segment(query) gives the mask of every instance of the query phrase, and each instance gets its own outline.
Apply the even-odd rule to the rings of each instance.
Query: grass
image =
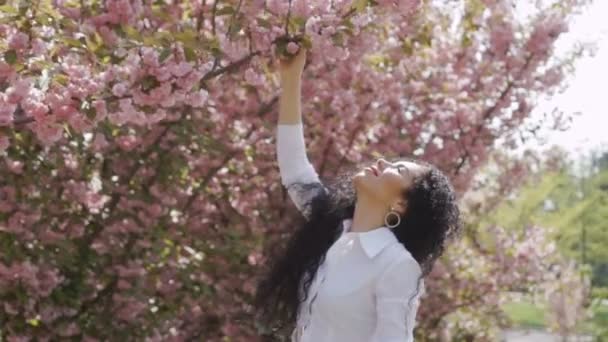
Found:
[[[602,306],[598,306],[594,311],[594,317],[597,322],[603,326],[608,326],[608,306],[604,305]]]
[[[506,303],[501,307],[507,315],[513,322],[516,328],[546,329],[544,307],[540,304],[535,305],[527,301],[512,302]],[[608,305],[596,305],[593,310],[593,317],[589,320],[584,321],[579,328],[579,332],[594,335],[598,334],[603,336],[608,333]]]
[[[545,328],[545,320],[543,308],[528,302],[511,302],[509,303],[505,303],[502,308],[510,319],[511,319],[516,327],[529,328],[538,328],[540,329]]]

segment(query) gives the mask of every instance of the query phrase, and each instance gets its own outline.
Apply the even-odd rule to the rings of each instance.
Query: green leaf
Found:
[[[41,322],[37,319],[33,318],[34,319],[28,319],[26,322],[31,325],[35,327],[39,325],[40,323]]]
[[[366,9],[369,0],[355,0],[352,5],[356,10],[358,12],[362,12]]]
[[[343,35],[339,32],[337,32],[331,37],[333,42],[336,46],[342,46],[344,43],[344,39]]]
[[[65,31],[69,32],[79,29],[73,19],[66,18],[65,17],[61,19],[59,23],[60,28]]]
[[[191,29],[187,29],[182,32],[175,33],[174,35],[175,39],[181,42],[186,46],[188,46],[195,47],[198,43],[197,39],[198,35],[195,31]]]
[[[184,53],[187,61],[190,62],[196,61],[197,57],[196,53],[191,47],[185,46],[184,49]]]
[[[95,108],[96,107],[90,106],[84,110],[84,112],[87,118],[91,120],[94,120],[97,116],[97,112]]]
[[[272,25],[268,20],[261,18],[256,18],[257,22],[258,25],[264,28],[269,29],[273,26]]]
[[[312,49],[312,42],[310,36],[306,35],[304,35],[301,40],[301,44],[307,49]]]
[[[171,249],[167,247],[166,247],[162,249],[161,253],[161,257],[162,259],[166,259],[171,253]]]
[[[97,52],[99,48],[103,46],[103,40],[100,35],[96,32],[94,34],[90,36],[86,36],[85,41],[85,43],[89,51],[95,53]]]
[[[52,25],[53,21],[53,18],[50,16],[44,13],[38,13],[35,18],[35,20],[38,24],[43,25]]]
[[[169,23],[175,22],[174,21],[174,20],[168,12],[164,7],[164,6],[153,5],[152,8],[152,12],[154,16],[159,18],[163,21]]]
[[[15,50],[12,49],[5,52],[4,57],[5,61],[9,64],[12,65],[16,64],[17,60],[17,55]]]
[[[289,22],[289,28],[290,32],[298,32],[303,31],[306,22],[306,18],[305,17],[297,16],[291,16]]]
[[[156,77],[152,75],[148,75],[144,77],[143,77],[140,83],[141,87],[144,92],[148,92],[150,90],[155,88],[160,85],[160,83],[156,78]]]
[[[171,45],[173,43],[174,39],[173,35],[171,33],[164,31],[156,31],[154,35],[154,40],[158,41],[160,45],[167,46]]]
[[[187,180],[188,178],[189,172],[189,168],[187,167],[182,167],[180,170],[180,179],[183,180]]]
[[[158,37],[154,36],[144,36],[142,42],[143,40],[144,45],[149,46],[156,46],[161,45],[161,41]]]
[[[60,41],[61,41],[67,45],[70,46],[77,48],[81,48],[83,47],[83,43],[81,40],[65,37],[63,38],[61,38]]]
[[[68,84],[69,80],[69,78],[64,74],[55,74],[53,78],[53,82],[59,83],[61,85],[65,86]]]
[[[221,56],[222,54],[219,41],[216,37],[212,37],[212,38],[204,40],[201,45],[201,47],[208,51],[210,51],[213,55],[215,57]]]
[[[234,20],[234,21],[230,27],[229,30],[228,34],[231,39],[234,39],[241,29],[242,28],[242,24],[240,20]]]
[[[158,59],[159,63],[163,63],[171,54],[172,53],[172,49],[167,47],[168,48],[164,48],[161,52]]]
[[[249,145],[245,147],[244,152],[245,156],[249,159],[252,159],[254,156],[254,152],[253,148]]]
[[[0,6],[0,12],[4,13],[5,14],[17,14],[19,13],[17,9],[12,6],[8,5],[4,5]]]
[[[128,25],[122,25],[121,28],[127,37],[136,41],[141,41],[143,40],[141,35],[139,31],[133,27]]]

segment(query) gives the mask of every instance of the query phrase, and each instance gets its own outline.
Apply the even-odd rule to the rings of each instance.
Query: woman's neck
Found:
[[[384,226],[384,217],[387,210],[386,206],[379,201],[368,198],[364,196],[358,196],[355,204],[355,208],[350,232],[366,232]]]

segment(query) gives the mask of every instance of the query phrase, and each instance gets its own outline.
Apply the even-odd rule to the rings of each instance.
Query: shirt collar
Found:
[[[363,249],[369,258],[374,258],[380,251],[393,242],[398,241],[395,235],[390,230],[388,227],[384,226],[365,232],[360,232],[352,233],[359,238],[360,244]],[[350,229],[352,224],[352,219],[345,219],[343,222],[344,233],[350,233]]]

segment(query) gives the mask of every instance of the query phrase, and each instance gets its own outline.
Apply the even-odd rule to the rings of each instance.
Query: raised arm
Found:
[[[279,68],[282,88],[279,101],[279,114],[277,132],[277,156],[282,185],[286,187],[290,197],[298,209],[305,217],[309,218],[311,213],[311,205],[312,199],[326,191],[313,166],[307,158],[301,114],[301,77],[305,61],[306,50],[302,49],[291,61],[282,61]]]

